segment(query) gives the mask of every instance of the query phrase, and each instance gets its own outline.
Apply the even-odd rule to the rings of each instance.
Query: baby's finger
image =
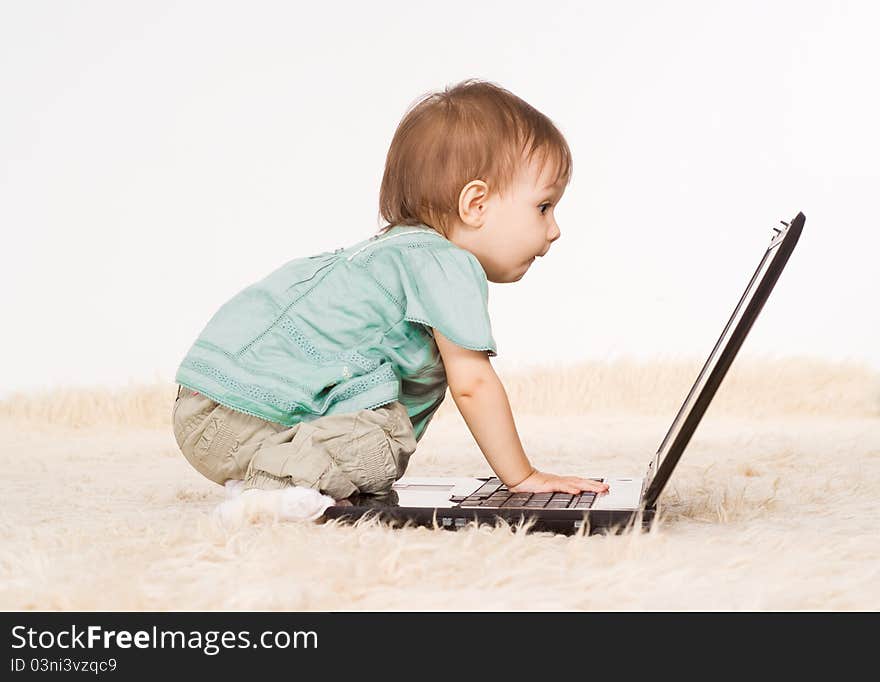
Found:
[[[577,483],[581,486],[583,490],[588,490],[596,492],[604,492],[610,488],[607,483],[597,481],[590,479],[578,478]]]
[[[562,477],[554,489],[559,492],[576,495],[587,489],[582,483],[586,479],[581,479],[577,477],[570,476],[568,477]]]

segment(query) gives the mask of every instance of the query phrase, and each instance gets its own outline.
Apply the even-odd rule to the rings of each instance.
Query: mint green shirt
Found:
[[[488,288],[486,274],[476,257],[426,226],[398,226],[349,247],[289,261],[263,279],[242,290],[215,313],[183,359],[175,378],[177,382],[233,409],[289,426],[324,415],[371,409],[397,399],[407,408],[417,441],[446,395],[446,373],[431,328],[437,328],[449,339],[462,347],[497,355],[488,312]]]

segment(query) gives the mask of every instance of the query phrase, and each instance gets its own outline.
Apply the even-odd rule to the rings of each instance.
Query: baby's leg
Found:
[[[217,510],[224,521],[266,514],[282,519],[313,518],[335,500],[342,500],[357,492],[384,493],[403,474],[416,445],[411,422],[403,405],[396,401],[371,410],[329,415],[288,427],[232,410],[186,388],[181,388],[173,411],[174,433],[182,452],[193,467],[212,481],[225,486],[227,499]],[[305,488],[313,489],[311,496]]]
[[[174,433],[181,451],[192,466],[203,475],[222,486],[229,481],[242,481],[245,477],[250,460],[263,443],[286,427],[226,407],[185,387],[181,387],[172,414]],[[227,488],[227,493],[234,492],[234,484]]]
[[[357,492],[368,493],[386,493],[396,479],[401,477],[416,446],[411,422],[404,406],[395,401],[371,410],[363,410],[353,413],[325,415],[309,422],[303,422],[268,437],[256,451],[251,459],[246,473],[244,489],[276,489],[294,486],[313,488],[340,501]]]

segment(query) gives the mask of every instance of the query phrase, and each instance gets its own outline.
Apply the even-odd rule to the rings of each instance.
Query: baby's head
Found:
[[[457,245],[476,255],[491,282],[510,282],[520,280],[537,256],[543,256],[560,234],[553,211],[570,179],[572,166],[571,154],[565,139],[550,119],[505,89],[488,82],[470,80],[422,98],[405,114],[395,133],[388,152],[380,195],[380,215],[389,223],[383,230],[395,225],[429,225]]]

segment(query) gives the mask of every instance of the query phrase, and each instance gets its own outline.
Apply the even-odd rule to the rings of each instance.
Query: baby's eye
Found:
[[[546,203],[539,206],[539,209],[542,215],[546,214],[546,210],[552,205],[550,203]]]

